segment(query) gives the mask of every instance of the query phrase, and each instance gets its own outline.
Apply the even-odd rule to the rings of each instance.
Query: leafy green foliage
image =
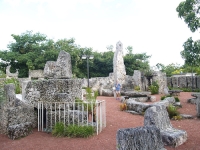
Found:
[[[85,138],[93,135],[95,131],[94,128],[95,127],[89,126],[85,126],[71,125],[65,126],[64,123],[60,122],[57,122],[53,128],[52,133],[52,135],[59,137],[65,137],[63,136],[72,137],[76,137]]]
[[[82,126],[74,125],[70,125],[68,126],[67,127],[65,133],[66,136],[69,137],[75,137],[86,138],[93,135],[95,130],[94,129],[92,126]]]
[[[64,123],[60,122],[57,122],[53,128],[52,133],[52,135],[59,137],[61,136],[65,136],[66,127],[65,127]]]
[[[185,50],[181,51],[181,55],[184,60],[185,60],[185,64],[186,64],[193,67],[196,66],[198,66],[200,63],[200,43],[199,39],[198,41],[193,41],[191,37],[183,44],[184,49]]]
[[[146,55],[146,53],[137,54],[133,54],[129,53],[128,54],[124,56],[124,63],[126,67],[126,73],[127,75],[131,75],[132,76],[134,72],[134,70],[142,70],[140,71],[148,70],[150,68],[148,60],[151,56]]]
[[[6,74],[1,70],[0,71],[0,78],[6,78]]]
[[[155,82],[151,83],[153,84],[149,86],[149,89],[152,95],[154,94],[158,94],[159,90],[159,86],[157,82],[153,81]]]
[[[180,70],[179,73],[181,73],[181,72],[180,68],[181,69],[183,68],[178,64],[173,64],[173,63],[166,66],[160,63],[159,63],[155,65],[157,66],[156,67],[162,72],[165,72],[167,77],[170,77],[174,74],[176,74],[177,70]]]
[[[163,100],[168,97],[174,97],[175,101],[176,102],[180,102],[180,100],[177,96],[165,95],[167,96],[163,96],[162,95],[161,100]]]
[[[136,91],[140,91],[140,87],[139,86],[135,86],[134,89]]]
[[[169,116],[170,120],[171,119],[175,116],[178,116],[180,114],[177,109],[177,107],[176,107],[171,104],[167,107],[167,109]]]
[[[175,98],[175,102],[180,102],[180,100],[177,96],[173,97]]]
[[[95,52],[90,48],[81,48],[79,45],[75,44],[75,40],[73,38],[69,39],[60,39],[56,41],[51,39],[47,39],[46,35],[39,33],[34,33],[31,31],[27,31],[19,35],[12,34],[14,41],[8,45],[8,50],[0,51],[0,57],[5,63],[0,62],[0,70],[5,71],[7,64],[6,62],[9,62],[11,66],[10,70],[12,73],[19,69],[19,76],[20,78],[24,77],[28,77],[29,70],[36,70],[41,69],[43,70],[45,65],[47,61],[56,61],[57,58],[60,51],[63,50],[67,52],[71,55],[72,68],[73,78],[82,78],[87,77],[87,61],[80,58],[83,55],[94,55],[94,59],[89,60],[89,77],[108,77],[109,73],[113,72],[113,56],[114,58],[113,46],[109,46],[107,52]],[[128,46],[127,48],[129,52],[128,54],[124,56],[124,61],[126,68],[126,73],[132,76],[134,70],[144,70],[149,68],[149,63],[147,59],[151,57],[145,54],[147,53],[136,54],[132,54],[132,47]],[[99,72],[99,67],[101,69]]]
[[[185,22],[188,26],[191,31],[194,32],[200,27],[199,16],[199,11],[200,5],[198,4],[200,4],[199,0],[184,0],[186,1],[182,1],[176,9],[177,13],[178,11],[178,15],[181,19],[183,18]]]
[[[171,95],[167,95],[165,96],[161,96],[161,100],[163,100],[168,97],[173,97]]]
[[[15,86],[15,92],[16,94],[20,94],[21,92],[21,87],[18,80],[15,78],[9,78],[5,80],[4,83],[5,84],[13,83]]]

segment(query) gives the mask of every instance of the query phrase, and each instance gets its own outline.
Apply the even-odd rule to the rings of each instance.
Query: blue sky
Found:
[[[151,67],[159,63],[166,65],[173,63],[182,65],[185,61],[181,58],[180,53],[183,49],[182,45],[189,37],[193,37],[194,41],[198,39],[198,33],[191,33],[186,24],[177,15],[176,8],[182,0],[0,0],[0,17],[1,21],[0,36],[0,50],[5,50],[10,41],[13,41],[11,34],[21,34],[28,30],[32,30],[34,33],[39,32],[54,40],[68,38],[75,38],[76,43],[82,47],[91,47],[95,51],[101,52],[108,50],[105,48],[109,45],[113,45],[115,50],[116,43],[120,40],[123,44],[125,54],[127,46],[133,46],[133,53],[141,53],[145,52],[152,57],[149,59]]]

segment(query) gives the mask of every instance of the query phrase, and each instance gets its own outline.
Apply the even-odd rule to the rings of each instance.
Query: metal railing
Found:
[[[38,131],[52,131],[53,126],[58,122],[63,122],[65,126],[66,125],[76,124],[76,125],[80,126],[82,125],[93,126],[96,131],[97,136],[106,126],[106,107],[105,100],[98,100],[95,102],[85,102],[87,101],[79,102],[50,102],[38,101]]]

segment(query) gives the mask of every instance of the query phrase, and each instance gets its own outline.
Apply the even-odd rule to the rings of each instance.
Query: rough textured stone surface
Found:
[[[178,88],[179,84],[178,81],[178,77],[171,77],[172,83],[172,87]]]
[[[186,88],[187,86],[187,80],[186,76],[182,76],[178,78],[178,86],[181,88]]]
[[[8,137],[13,140],[16,139],[27,136],[28,135],[33,132],[32,131],[33,126],[31,122],[26,122],[24,123],[18,124],[9,126],[8,129]]]
[[[198,76],[193,76],[193,77],[191,76],[181,75],[177,75],[172,77],[167,77],[167,86],[175,88],[192,88],[192,77],[193,79],[193,88],[200,88],[200,77]]]
[[[150,96],[150,101],[152,102],[156,101],[156,96]]]
[[[125,82],[125,78],[126,74],[124,62],[123,55],[123,45],[120,41],[118,42],[117,42],[116,46],[116,50],[114,54],[113,61],[113,70],[114,78],[114,82],[115,84],[117,80],[120,84],[124,84]]]
[[[44,70],[29,70],[29,79],[34,78],[44,78]]]
[[[171,77],[167,77],[167,86],[172,87],[172,78]]]
[[[55,74],[54,78],[72,78],[72,71],[71,58],[70,54],[64,51],[60,51],[59,56],[58,54],[58,58],[56,62]]]
[[[197,84],[197,88],[200,89],[200,76],[197,76],[196,78]]]
[[[37,114],[35,114],[34,109],[30,104],[27,104],[21,101],[20,100],[17,104],[17,106],[12,106],[8,103],[4,103],[4,104],[0,110],[1,117],[0,121],[0,125],[1,133],[7,134],[7,127],[10,126],[19,124],[27,122],[31,122],[34,128],[35,127],[37,126]]]
[[[187,135],[186,131],[173,128],[170,122],[170,121],[167,110],[166,111],[166,106],[162,105],[156,105],[154,106],[149,108],[145,111],[144,120],[144,126],[154,125],[159,129],[160,129],[161,134],[163,143],[166,145],[172,145],[172,146],[176,147],[184,143],[187,139]]]
[[[160,130],[154,126],[147,126],[143,127],[131,128],[123,129],[119,129],[117,132],[116,140],[117,142],[117,150],[162,150],[160,149],[164,148],[164,144],[163,144],[160,132]]]
[[[11,83],[10,84],[6,84],[4,87],[4,89],[7,103],[8,102],[11,102],[9,103],[13,105],[11,106],[15,106],[16,97],[15,92],[15,85]]]
[[[198,117],[200,117],[200,96],[198,96],[197,99],[196,104],[197,116]]]
[[[190,95],[194,97],[195,98],[191,98],[187,100],[187,102],[193,104],[197,104],[197,100],[199,95],[200,97],[200,93],[193,93]]]
[[[50,78],[54,78],[55,75],[56,63],[55,61],[47,61],[44,68],[44,77]]]
[[[55,78],[59,79],[72,78],[72,73],[71,58],[70,54],[64,51],[60,51],[59,56],[58,54],[58,58],[56,62],[52,61],[47,61],[45,65],[44,72],[44,76],[48,78]]]
[[[33,106],[37,108],[37,102],[40,101],[54,102],[58,101],[58,93],[66,93],[65,95],[66,100],[69,101],[73,102],[75,99],[76,98],[82,98],[82,80],[80,79],[52,79],[48,80],[44,80],[30,81],[27,85],[25,91],[25,100],[33,104]],[[67,96],[69,97],[66,98],[66,95]]]
[[[132,100],[131,98],[126,101],[127,109],[127,110],[131,111],[135,111],[139,113],[139,114],[143,114],[145,110],[149,107],[150,107],[150,105],[145,103],[134,101],[136,100]]]
[[[10,65],[6,67],[6,78],[13,78],[11,77],[16,78],[18,78],[18,70],[16,70],[16,73],[11,73],[10,71],[11,65]]]
[[[153,81],[156,81],[158,83],[159,87],[159,92],[160,94],[164,94],[164,90],[167,86],[167,82],[166,73],[160,72],[161,71],[156,71],[155,74],[155,76],[153,76]]]
[[[105,96],[113,96],[114,94],[114,92],[112,90],[108,89],[103,89],[102,91],[102,95]]]
[[[131,100],[134,100],[138,102],[147,102],[148,101],[148,97],[139,97],[135,98],[131,98]]]
[[[147,92],[143,91],[145,92],[131,91],[126,91],[128,92],[121,91],[121,95],[125,96],[134,97],[147,97],[152,94],[150,93],[152,92]]]
[[[195,118],[191,115],[185,114],[181,114],[179,115],[183,118],[181,119],[192,119]]]
[[[144,91],[145,89],[145,88],[142,81],[142,76],[141,71],[137,70],[134,70],[133,77],[134,82],[134,86],[139,86],[140,88],[140,90]]]
[[[187,83],[188,87],[187,85],[188,88],[192,88],[192,78],[193,80],[193,88],[196,88],[196,76],[191,77],[193,76],[187,76]]]
[[[156,103],[151,104],[151,106],[158,105],[164,105],[166,107],[170,105],[171,103],[173,105],[175,102],[175,98],[173,97],[166,97],[165,99],[158,102],[154,102]]]

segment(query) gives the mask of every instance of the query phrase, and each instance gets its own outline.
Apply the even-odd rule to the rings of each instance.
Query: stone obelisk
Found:
[[[121,85],[125,83],[126,72],[124,63],[123,54],[123,45],[120,41],[118,42],[117,42],[116,46],[116,50],[114,54],[113,63],[113,70],[114,78],[114,82],[115,84],[118,80],[118,83],[122,84]]]

